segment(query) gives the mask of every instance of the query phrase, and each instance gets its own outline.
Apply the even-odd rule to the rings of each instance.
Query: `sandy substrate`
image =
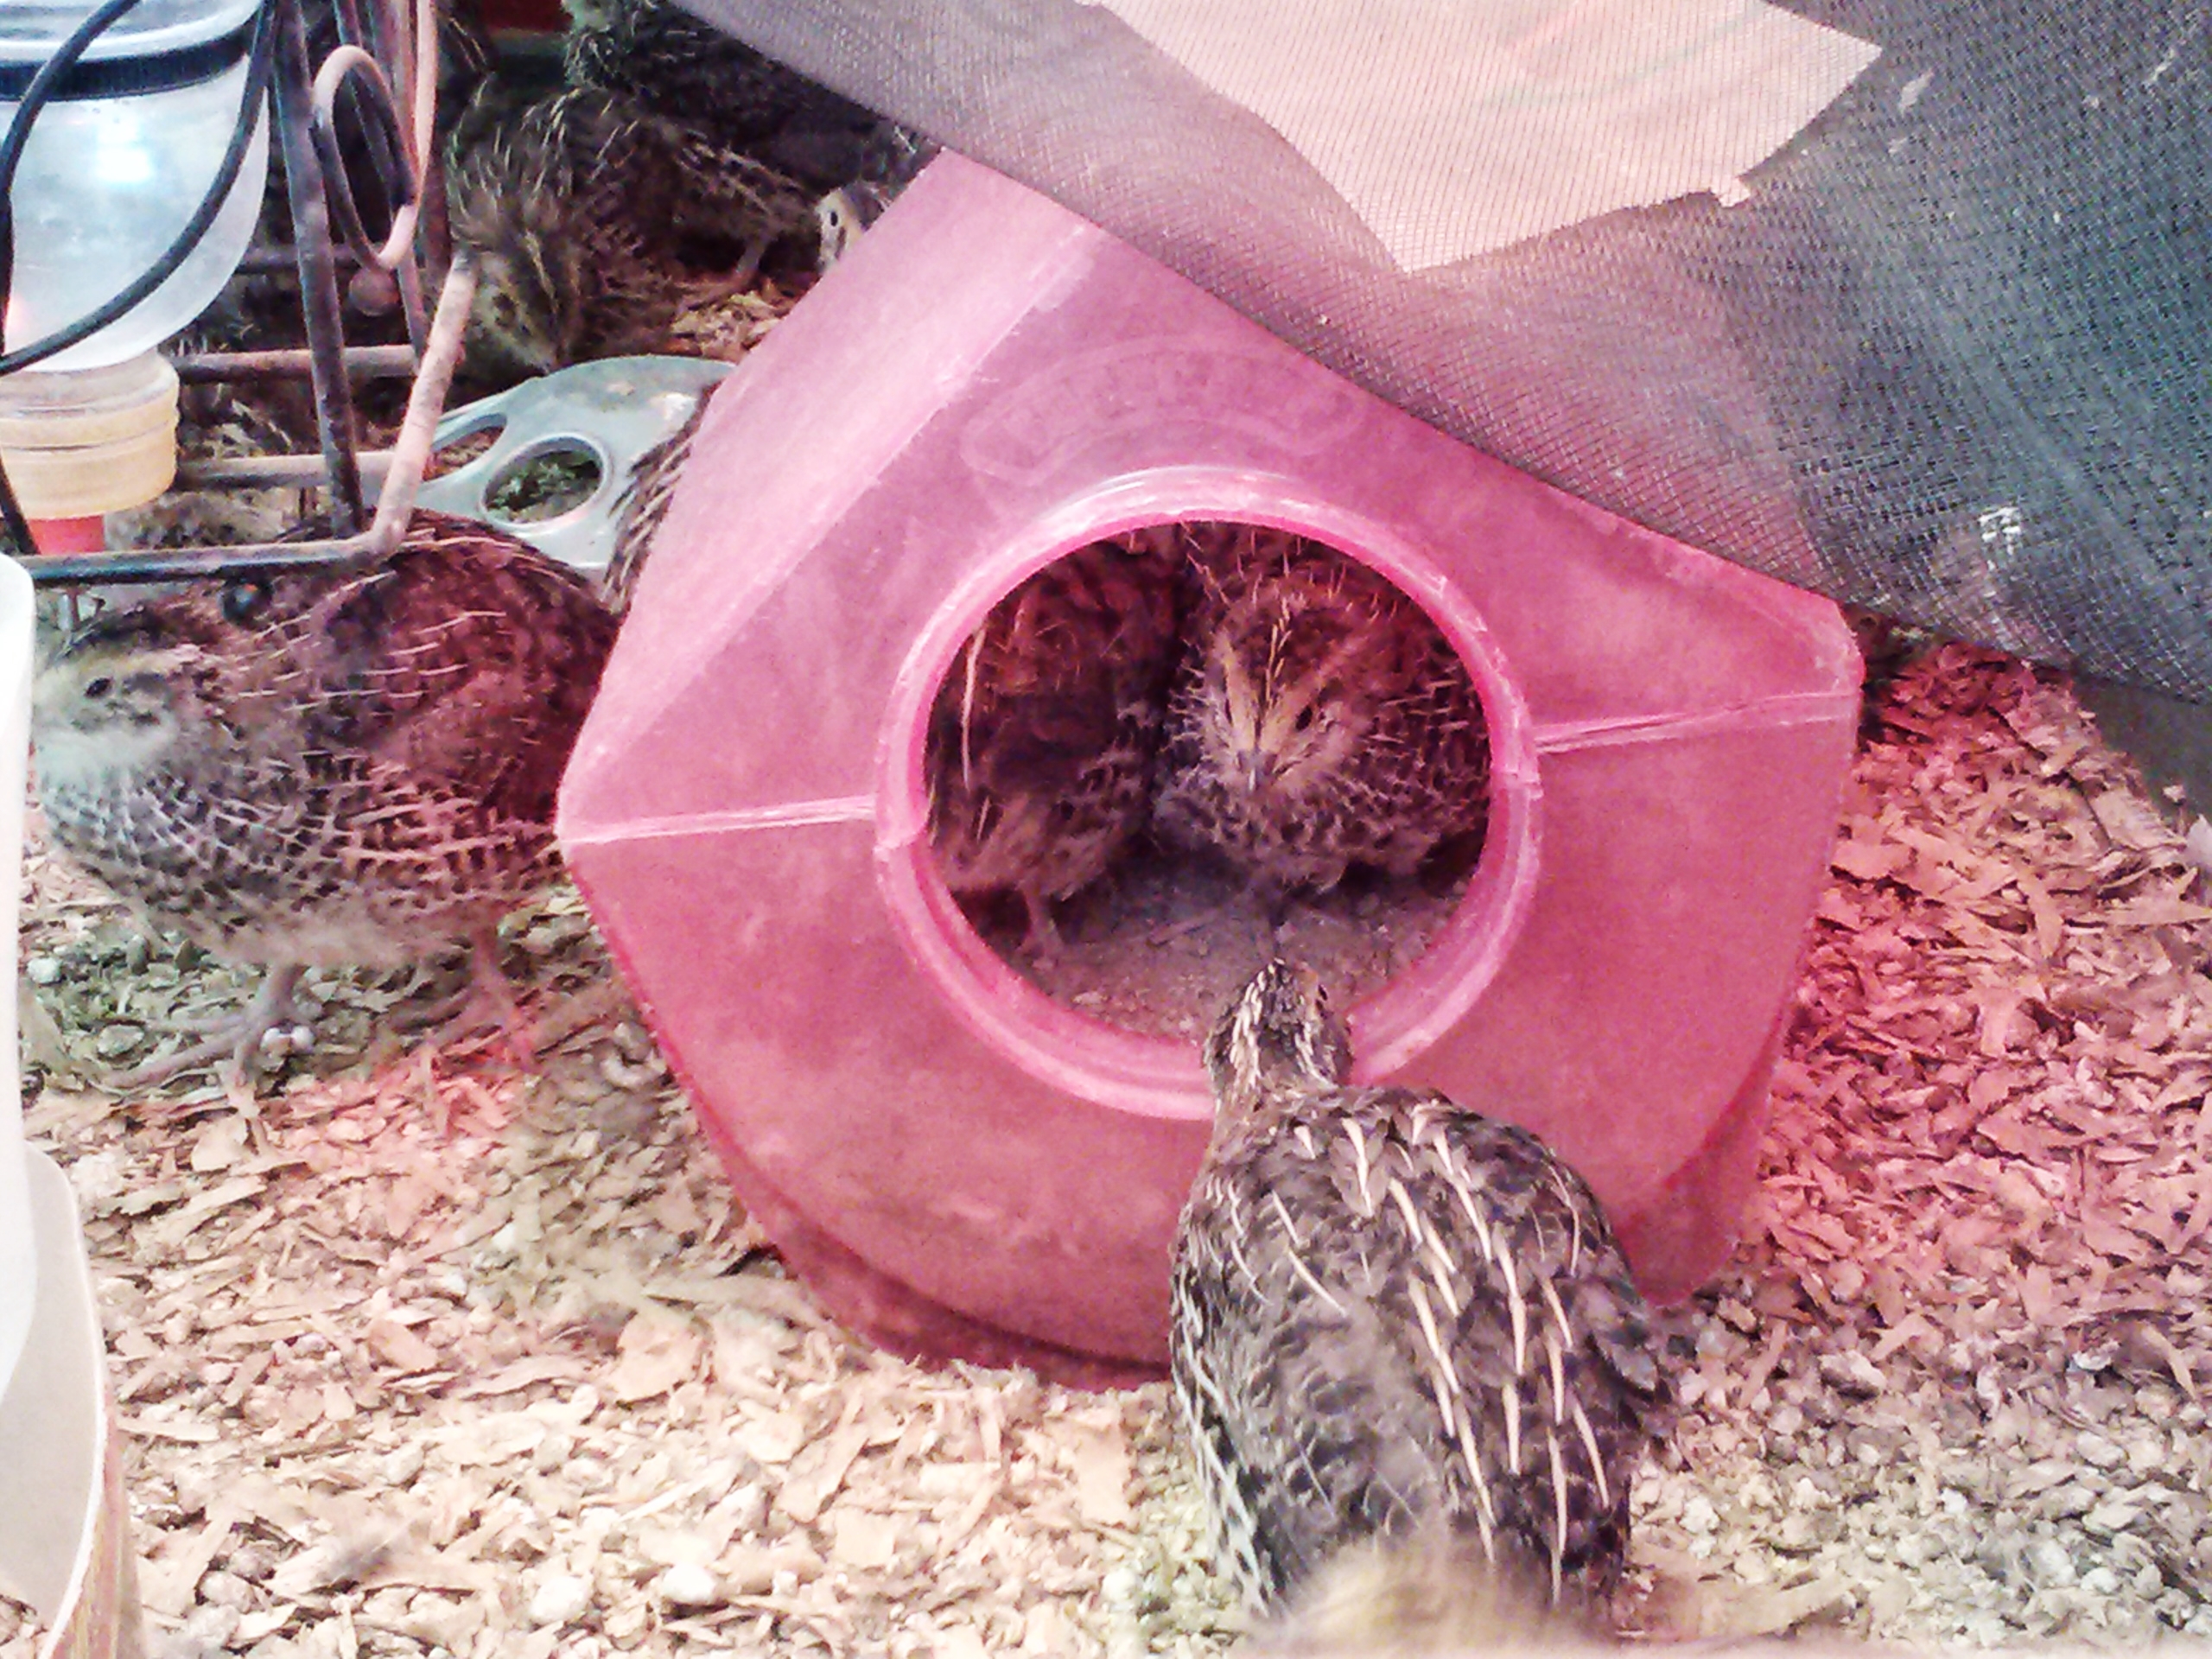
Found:
[[[89,1084],[104,1058],[134,1059],[172,1011],[237,1002],[251,982],[142,940],[112,905],[34,846],[26,866],[25,963],[39,998],[26,1054],[48,1077],[29,1123],[78,1187],[105,1307],[157,1654],[508,1656],[703,1652],[1213,1654],[1234,1623],[1198,1558],[1197,1514],[1157,1387],[1084,1395],[1015,1373],[921,1370],[861,1347],[823,1319],[739,1215],[571,896],[516,919],[508,955],[533,995],[545,1052],[531,1077],[488,1045],[407,1041],[391,1027],[409,987],[323,976],[321,1043],[246,1103],[211,1086],[123,1102]],[[1668,1454],[1638,1482],[1635,1626],[1656,1637],[1810,1630],[1898,1641],[2134,1643],[2164,1631],[2212,1635],[2212,1446],[2200,1396],[2212,1372],[2204,1294],[2212,1270],[2210,909],[2164,804],[2088,729],[2063,684],[1955,648],[1906,671],[1857,766],[1743,1244],[1720,1280],[1671,1319],[1685,1410]],[[32,1633],[0,1603],[0,1659],[28,1656]]]
[[[1027,938],[1026,917],[1017,898],[972,906],[969,919],[1000,956],[1043,991],[1099,1019],[1138,1032],[1200,1040],[1216,1014],[1265,962],[1278,954],[1308,963],[1321,973],[1337,1007],[1350,1007],[1417,961],[1437,930],[1448,921],[1466,887],[1466,872],[1392,880],[1377,872],[1357,871],[1326,893],[1293,892],[1270,910],[1225,868],[1196,858],[1173,858],[1140,849],[1100,881],[1057,908],[1061,942],[1057,949],[1039,949]]]

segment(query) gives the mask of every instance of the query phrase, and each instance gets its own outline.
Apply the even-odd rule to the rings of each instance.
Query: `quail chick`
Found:
[[[702,394],[681,424],[637,458],[616,501],[613,550],[600,580],[602,597],[614,615],[626,615],[705,415],[708,400]]]
[[[560,872],[552,826],[556,789],[613,639],[614,623],[583,580],[521,543],[475,522],[418,511],[398,549],[370,566],[195,588],[98,617],[66,641],[36,679],[33,728],[40,799],[54,839],[156,925],[176,930],[216,954],[270,969],[257,1001],[230,1031],[134,1078],[146,1083],[231,1053],[241,1066],[265,1033],[296,1019],[293,994],[305,965],[406,965],[458,940],[475,946],[480,989],[512,1017],[494,951],[496,922]]]
[[[677,308],[687,297],[747,287],[766,249],[790,235],[816,237],[815,194],[759,161],[709,143],[692,131],[613,95],[572,89],[538,101],[478,136],[456,158],[449,184],[454,237],[478,256],[479,283],[473,315],[481,340],[497,355],[524,371],[543,372],[589,358],[663,348]]]
[[[1091,543],[1042,569],[997,603],[955,660],[934,702],[924,750],[931,831],[941,873],[956,896],[1018,893],[1027,912],[1027,950],[1052,953],[1061,943],[1051,906],[1097,880],[1143,826],[1176,628],[1175,531],[1163,527]]]
[[[1630,1480],[1656,1431],[1662,1384],[1647,1313],[1595,1198],[1534,1135],[1464,1110],[1440,1093],[1347,1084],[1349,1040],[1311,970],[1275,960],[1256,974],[1212,1027],[1204,1051],[1218,1109],[1211,1143],[1181,1219],[1172,1279],[1172,1370],[1179,1414],[1195,1453],[1223,1563],[1256,1608],[1277,1611],[1348,1546],[1450,1537],[1498,1575],[1508,1593],[1533,1584],[1546,1600],[1572,1607],[1602,1604],[1621,1576],[1628,1540]]]
[[[570,84],[615,94],[690,128],[714,145],[757,156],[821,192],[861,178],[886,183],[904,181],[925,158],[919,141],[892,124],[665,0],[565,0],[571,23],[564,41],[564,70]]]
[[[1271,896],[1291,888],[1329,889],[1355,864],[1410,876],[1447,840],[1478,845],[1487,818],[1488,743],[1479,703],[1465,665],[1421,607],[1376,573],[1326,547],[1278,531],[1224,524],[1198,538],[1192,562],[1194,594],[1168,710],[1154,827],[1169,845],[1214,849]]]

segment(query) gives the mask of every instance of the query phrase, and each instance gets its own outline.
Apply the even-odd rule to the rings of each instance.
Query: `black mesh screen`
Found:
[[[2212,105],[2212,19],[2177,0],[1793,4],[1790,9],[1884,47],[1884,56],[1784,151],[1749,176],[1752,200],[1725,208],[1709,195],[1604,217],[1494,254],[1416,276],[1402,273],[1323,179],[1263,122],[1218,97],[1101,8],[1048,0],[683,0],[701,15],[849,95],[1036,188],[1179,270],[1301,350],[1399,405],[1516,467],[1665,533],[1772,575],[1942,630],[2199,700],[2212,699],[2212,493],[2208,493],[2206,110]]]

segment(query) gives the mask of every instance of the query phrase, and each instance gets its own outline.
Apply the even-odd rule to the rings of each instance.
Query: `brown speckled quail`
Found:
[[[925,758],[931,830],[940,872],[956,896],[1016,893],[1027,908],[1027,950],[1050,952],[1060,944],[1051,903],[1073,896],[1102,876],[1143,826],[1175,637],[1177,532],[1161,527],[1091,543],[1042,569],[1000,601],[955,659],[938,694],[928,725]]]
[[[1476,846],[1487,822],[1489,749],[1480,705],[1465,665],[1421,607],[1378,574],[1323,545],[1280,531],[1246,525],[1213,525],[1197,536],[1192,564],[1194,592],[1168,713],[1154,826],[1167,844],[1216,850],[1270,895],[1296,888],[1328,889],[1356,865],[1410,876],[1447,841]]]
[[[557,786],[613,639],[614,622],[582,579],[514,539],[475,522],[418,511],[397,550],[365,569],[296,573],[191,588],[98,617],[67,639],[37,676],[33,727],[39,798],[53,838],[156,925],[176,930],[217,955],[270,968],[261,995],[231,1033],[140,1074],[142,1083],[234,1052],[241,1065],[265,1033],[294,1020],[293,992],[304,965],[405,965],[462,939],[477,947],[480,992],[502,997],[493,932],[500,917],[559,874],[552,824]]]
[[[478,134],[456,158],[448,179],[454,237],[478,257],[480,274],[473,315],[480,344],[521,370],[546,371],[590,358],[666,348],[669,327],[683,300],[747,287],[766,249],[785,237],[817,238],[816,194],[755,159],[710,143],[691,130],[612,94],[573,88],[537,101]]]
[[[1449,1536],[1510,1586],[1531,1586],[1554,1604],[1596,1605],[1617,1586],[1628,1546],[1630,1481],[1657,1430],[1663,1382],[1647,1313],[1599,1206],[1585,1183],[1529,1134],[1468,1112],[1433,1091],[1347,1085],[1349,1041],[1312,971],[1278,960],[1263,967],[1215,1023],[1204,1050],[1218,1108],[1211,1144],[1181,1218],[1171,1284],[1173,1385],[1228,1569],[1255,1606],[1278,1611],[1347,1547]]]
[[[756,156],[820,192],[861,179],[894,185],[910,177],[925,158],[927,147],[913,136],[666,0],[564,0],[571,23],[563,41],[563,69],[569,84],[616,94],[692,130],[713,145]]]

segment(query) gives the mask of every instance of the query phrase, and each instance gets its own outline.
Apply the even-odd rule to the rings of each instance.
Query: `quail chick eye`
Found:
[[[111,677],[100,676],[89,680],[83,688],[83,694],[88,701],[104,700],[113,692],[114,682]]]
[[[234,624],[242,625],[250,621],[264,609],[270,596],[270,588],[264,581],[237,582],[227,585],[222,593],[221,607],[226,619]]]

